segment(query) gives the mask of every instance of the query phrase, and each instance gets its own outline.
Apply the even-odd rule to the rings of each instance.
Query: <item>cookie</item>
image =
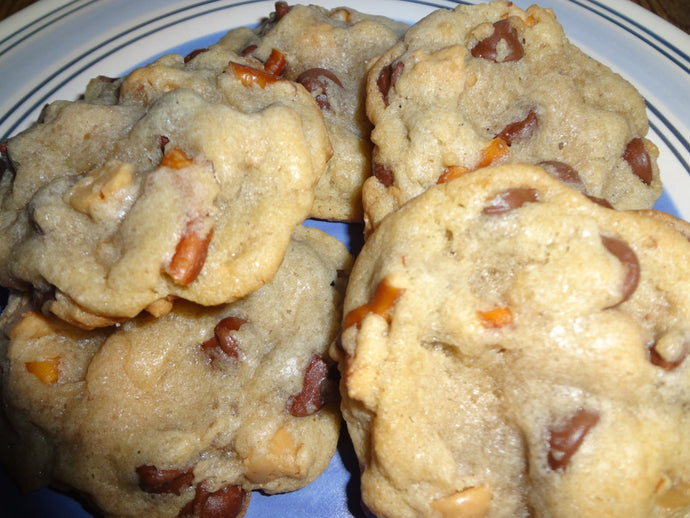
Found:
[[[186,66],[183,56],[169,55],[118,80],[94,79],[81,101],[59,101],[47,106],[38,124],[9,140],[3,148],[9,167],[0,185],[0,284],[19,290],[34,289],[47,300],[45,309],[70,322],[89,328],[105,326],[133,317],[146,308],[156,315],[164,314],[176,297],[209,306],[236,300],[271,280],[281,262],[293,229],[307,217],[314,201],[314,188],[332,151],[321,111],[303,86],[254,68],[243,57],[221,50],[209,53],[204,65]]]
[[[420,21],[370,69],[367,87],[367,113],[373,123],[374,176],[367,180],[362,192],[368,232],[387,214],[436,183],[482,167],[509,162],[546,163],[554,173],[593,197],[602,198],[618,209],[650,209],[662,191],[656,159],[659,150],[647,139],[648,125],[643,98],[629,82],[570,43],[552,11],[535,6],[523,10],[510,2],[497,1],[475,5],[461,5],[452,10],[437,10]]]
[[[325,171],[316,188],[316,199],[311,213],[312,217],[330,220],[362,222],[361,188],[365,179],[371,175],[371,143],[369,138],[371,127],[365,112],[366,71],[371,61],[380,56],[397,42],[409,26],[383,16],[365,14],[348,7],[329,9],[313,5],[288,5],[284,2],[276,2],[276,11],[255,29],[241,28],[231,31],[219,42],[219,46],[256,58],[270,68],[275,67],[285,77],[304,85],[322,109],[334,151]]]
[[[8,337],[3,343],[4,461],[26,488],[49,484],[71,489],[87,497],[109,516],[199,516],[204,505],[219,505],[223,516],[240,516],[252,490],[260,489],[268,493],[291,491],[309,484],[328,466],[338,441],[340,414],[337,405],[337,388],[327,350],[339,333],[344,285],[351,258],[342,243],[318,230],[297,227],[281,267],[272,282],[237,302],[210,308],[180,300],[169,314],[157,319],[146,313],[115,328],[85,331],[26,307],[26,297],[13,296],[1,319]]]
[[[690,440],[685,432],[690,424],[690,240],[665,217],[606,208],[549,175],[541,166],[509,164],[482,169],[426,191],[386,218],[368,239],[356,261],[347,290],[341,356],[343,411],[362,468],[362,499],[377,516],[577,517],[676,517],[690,514]]]

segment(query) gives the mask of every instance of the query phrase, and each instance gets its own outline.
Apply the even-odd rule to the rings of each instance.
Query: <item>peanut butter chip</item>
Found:
[[[178,495],[186,488],[191,486],[194,478],[192,466],[186,470],[176,469],[161,470],[152,465],[142,465],[136,468],[136,472],[139,478],[139,488],[148,493],[161,494],[173,493]]]
[[[505,213],[521,207],[526,203],[539,201],[538,192],[532,188],[510,188],[500,193],[490,200],[489,205],[483,209],[483,213],[489,215]]]
[[[624,160],[629,164],[634,174],[639,177],[641,181],[648,185],[650,185],[653,179],[653,175],[651,161],[648,153],[645,147],[643,139],[638,137],[631,140],[627,145],[623,155]]]
[[[601,236],[602,242],[609,252],[616,256],[621,263],[625,271],[623,283],[620,303],[625,302],[635,291],[639,282],[640,272],[640,265],[637,256],[627,243],[615,238]]]
[[[435,500],[430,503],[430,507],[444,518],[454,518],[458,517],[467,518],[483,518],[488,513],[492,498],[492,492],[487,488],[482,486],[468,488],[445,497]]]
[[[495,62],[508,62],[520,60],[524,55],[524,49],[520,41],[517,31],[512,25],[509,19],[504,19],[498,21],[493,24],[494,29],[492,34],[488,37],[478,42],[471,50],[472,56]],[[499,42],[504,41],[507,48],[504,56],[499,55]]]
[[[595,426],[599,420],[599,416],[597,413],[585,410],[581,408],[564,424],[550,431],[549,438],[549,450],[547,459],[549,466],[552,470],[565,469],[571,458],[577,451],[591,428]]]
[[[230,485],[213,492],[210,491],[208,481],[203,481],[197,485],[194,499],[183,508],[178,515],[179,518],[235,518],[242,515],[249,501],[249,494],[239,485]]]

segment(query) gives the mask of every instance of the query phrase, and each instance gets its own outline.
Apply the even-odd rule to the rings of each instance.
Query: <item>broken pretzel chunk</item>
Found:
[[[187,470],[177,469],[160,469],[152,465],[141,465],[135,469],[138,476],[140,489],[148,493],[159,494],[168,494],[170,493],[178,495],[185,489],[191,486],[194,480],[193,467],[188,468]]]
[[[373,313],[383,317],[386,321],[390,323],[392,311],[394,306],[404,291],[391,285],[389,279],[385,278],[377,285],[372,299],[368,302],[350,311],[345,317],[343,325],[343,330],[353,325],[360,326],[361,322],[368,314]]]
[[[521,59],[524,55],[524,49],[521,43],[517,31],[512,25],[509,19],[503,19],[493,23],[493,31],[491,35],[481,40],[470,50],[473,57],[480,58],[499,63],[517,61]],[[506,51],[502,52],[498,52],[501,49],[500,42],[505,42]]]
[[[513,314],[509,307],[497,307],[487,311],[478,311],[477,313],[483,327],[488,329],[505,327],[513,323]]]
[[[57,356],[49,359],[37,361],[30,361],[25,363],[27,371],[37,377],[42,383],[50,385],[57,383],[59,376],[59,364],[60,360],[59,356]]]
[[[262,88],[281,80],[282,79],[278,76],[265,70],[262,70],[235,62],[230,62],[229,64],[230,68],[243,85],[248,87],[256,85]]]
[[[547,459],[549,467],[553,470],[565,469],[571,458],[578,450],[588,433],[599,422],[599,416],[597,413],[580,408],[566,423],[550,430],[548,442],[549,448]]]
[[[325,402],[324,391],[328,378],[329,370],[328,366],[324,360],[318,355],[313,355],[304,375],[303,387],[300,393],[291,397],[288,401],[288,410],[290,414],[296,417],[305,417],[314,414],[322,408]]]
[[[482,151],[480,160],[475,169],[479,169],[491,165],[497,164],[498,162],[509,154],[509,146],[507,142],[500,137],[496,137],[489,142],[489,143]]]
[[[466,167],[458,166],[447,166],[444,170],[440,177],[438,178],[437,183],[438,184],[446,183],[467,173],[472,171]]]
[[[492,492],[484,486],[476,486],[467,488],[450,495],[435,500],[430,503],[431,509],[439,513],[442,518],[453,518],[457,517],[470,518],[483,518],[488,512],[490,508],[492,497]]]
[[[179,284],[184,286],[188,285],[196,279],[203,267],[207,257],[209,245],[213,235],[213,227],[203,236],[198,235],[195,225],[193,221],[188,223],[184,232],[177,245],[173,256],[169,263],[164,269],[165,273],[169,275],[173,280]]]
[[[276,76],[281,76],[284,72],[287,65],[287,59],[284,53],[274,48],[271,52],[269,56],[264,64],[264,70],[269,73],[273,74]]]

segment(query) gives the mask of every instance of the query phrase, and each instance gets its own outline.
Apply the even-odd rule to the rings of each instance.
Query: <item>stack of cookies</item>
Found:
[[[341,425],[336,366],[327,351],[339,336],[344,292],[352,258],[345,245],[330,235],[301,223],[310,216],[346,221],[362,220],[360,187],[370,172],[371,146],[363,96],[367,61],[389,49],[408,28],[405,24],[344,9],[279,5],[256,29],[234,29],[215,45],[184,56],[168,55],[121,78],[96,77],[89,83],[81,100],[50,103],[35,126],[3,143],[0,226],[0,283],[11,291],[3,315],[3,462],[25,489],[49,485],[74,491],[107,516],[242,516],[254,489],[270,494],[301,489],[324,471],[335,453]]]
[[[3,462],[26,489],[49,485],[75,491],[107,516],[242,516],[254,489],[273,494],[303,488],[323,472],[335,452],[343,416],[361,467],[361,492],[366,508],[379,517],[687,516],[690,511],[690,443],[683,431],[690,423],[690,224],[651,210],[662,189],[643,99],[628,82],[569,43],[551,10],[499,1],[436,11],[413,26],[344,8],[275,4],[275,11],[255,28],[233,29],[216,44],[184,56],[168,55],[121,78],[93,78],[80,100],[50,103],[35,126],[1,144],[4,168],[0,185],[0,283],[11,291],[2,315]],[[303,223],[308,218],[348,223],[366,238],[360,252]]]

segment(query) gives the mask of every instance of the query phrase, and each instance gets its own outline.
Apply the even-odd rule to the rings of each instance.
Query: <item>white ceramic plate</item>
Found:
[[[185,53],[212,43],[228,30],[241,25],[253,25],[273,10],[273,1],[189,0],[42,0],[0,23],[0,141],[24,129],[35,120],[44,104],[55,99],[76,99],[89,79],[97,75],[120,76],[132,68],[169,52]],[[606,64],[632,82],[646,99],[651,128],[650,137],[660,149],[659,163],[665,188],[657,207],[690,221],[690,36],[627,0],[536,0],[541,6],[553,8],[570,39],[592,57]],[[290,494],[269,496],[253,493],[247,517],[340,517],[361,516],[357,466],[346,436],[341,441],[338,455],[324,474],[307,488]],[[49,489],[23,496],[0,470],[0,514],[8,518],[59,517],[81,518],[90,516],[74,501]],[[436,8],[451,7],[464,2],[399,0],[306,0],[329,7],[346,5],[364,12],[387,15],[412,24]],[[349,233],[343,225],[317,224],[347,242]],[[522,8],[528,7],[534,0],[513,0]]]

